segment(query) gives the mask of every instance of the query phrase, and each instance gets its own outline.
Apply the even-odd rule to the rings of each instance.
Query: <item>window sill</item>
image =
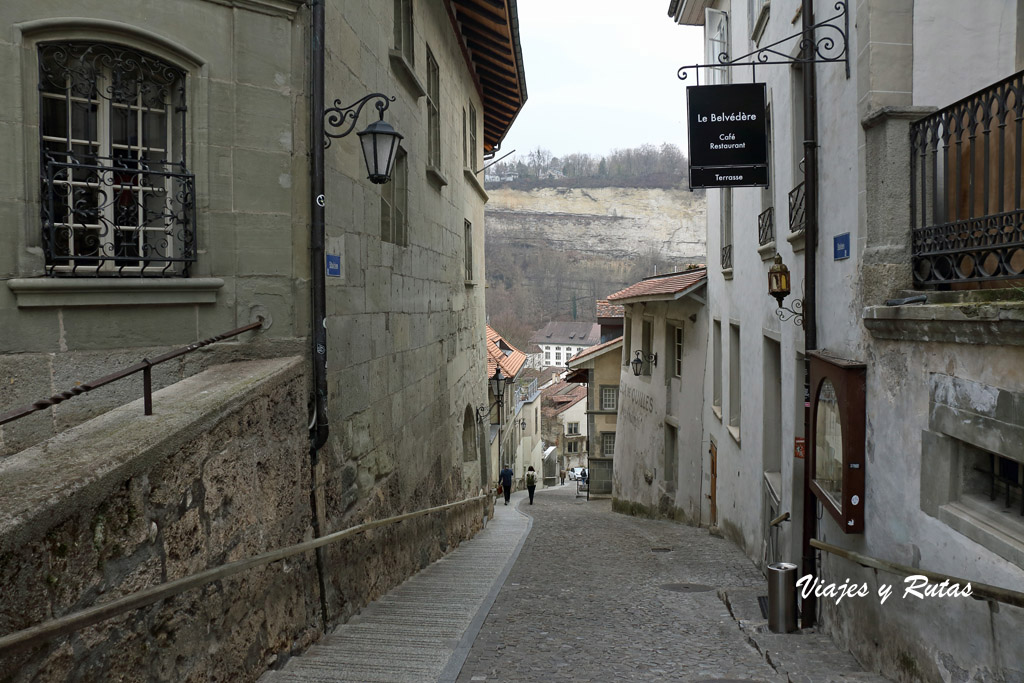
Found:
[[[463,168],[464,176],[485,203],[490,199],[484,187],[480,182],[475,173],[469,168]]]
[[[741,444],[740,432],[740,428],[730,425],[727,428],[730,435],[737,445]]]
[[[1024,301],[1011,290],[980,290],[976,292],[927,292],[927,303],[898,306],[871,306],[864,308],[862,316],[865,326],[875,338],[914,341],[1024,346]],[[923,292],[906,292],[906,296]]]
[[[794,253],[804,251],[805,245],[805,230],[800,230],[791,233],[786,237],[787,241],[791,243]]]
[[[9,280],[7,285],[15,296],[18,308],[47,307],[96,306],[175,305],[216,304],[218,291],[224,286],[224,280],[216,278],[23,278]]]
[[[1019,520],[1017,506],[1013,506],[1007,514],[996,512],[986,501],[970,496],[965,496],[959,501],[940,506],[938,518],[948,526],[996,554],[1020,567],[1024,567],[1024,523]]]
[[[407,60],[402,52],[394,49],[389,49],[389,58],[392,69],[398,77],[398,79],[407,90],[417,99],[426,95],[426,89],[416,75],[412,66]]]
[[[716,418],[721,422],[722,420],[722,410],[720,405],[712,405],[712,410]]]
[[[776,242],[773,240],[761,246],[757,250],[762,261],[767,261],[772,259],[775,255],[777,250],[776,247]]]
[[[724,279],[727,280],[733,280],[733,268],[728,268],[721,271]]]
[[[468,280],[468,279],[464,281],[464,283],[465,287],[469,288],[476,287],[478,283],[474,280]]]
[[[426,168],[426,175],[429,182],[439,191],[444,187],[448,185],[448,180],[440,170],[440,169],[432,165],[428,164]]]

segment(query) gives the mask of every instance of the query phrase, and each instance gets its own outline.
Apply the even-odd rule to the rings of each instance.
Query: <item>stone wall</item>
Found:
[[[11,633],[157,584],[311,538],[310,475],[305,425],[307,380],[298,357],[220,365],[155,394],[153,418],[143,418],[141,400],[115,410],[0,462],[0,582],[5,587],[0,609],[0,633]],[[34,649],[0,659],[0,681],[100,680],[123,676],[140,680],[253,680],[278,655],[314,641],[321,625],[314,557],[309,553],[235,576],[122,615]]]
[[[21,630],[152,586],[312,538],[311,477],[306,427],[307,368],[298,357],[218,365],[154,394],[154,417],[144,418],[140,399],[0,461],[0,584],[5,587],[0,609],[0,635]],[[254,680],[267,668],[304,649],[321,635],[324,627],[317,562],[313,551],[248,571],[122,615],[38,647],[0,657],[0,682],[95,680],[123,677],[141,680]],[[328,621],[345,620],[360,608],[473,535],[493,509],[481,502],[383,527],[325,548],[322,580],[329,588]],[[383,499],[365,509],[367,520],[391,515]],[[440,492],[423,490],[420,508]]]

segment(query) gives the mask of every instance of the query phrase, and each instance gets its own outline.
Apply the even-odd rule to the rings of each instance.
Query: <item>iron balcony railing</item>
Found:
[[[805,230],[806,224],[805,201],[805,183],[801,182],[789,192],[789,216],[790,232],[795,233]]]
[[[148,277],[186,276],[197,255],[194,175],[185,171],[177,164],[160,161],[143,161],[74,154],[70,152],[48,152],[44,161],[42,192],[43,246],[49,275],[76,275]]]
[[[721,248],[721,266],[723,270],[731,269],[733,267],[732,260],[732,243]]]
[[[1010,279],[1024,276],[1024,215],[1022,197],[1024,94],[1024,71],[1009,77],[911,125],[911,254],[914,279],[917,286]]]
[[[769,207],[758,216],[758,224],[759,246],[764,246],[775,240],[774,227],[774,207]]]

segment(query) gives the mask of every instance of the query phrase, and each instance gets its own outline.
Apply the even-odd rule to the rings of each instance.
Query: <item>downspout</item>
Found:
[[[311,505],[314,537],[320,537],[322,532],[320,518],[323,511],[318,492],[321,485],[319,451],[326,443],[329,431],[327,412],[327,355],[325,269],[325,213],[324,176],[325,46],[325,19],[324,0],[310,0],[311,15],[310,92],[310,144],[311,231],[310,240],[311,262],[311,296],[312,346],[311,353],[313,377],[314,402],[310,425]],[[325,630],[330,620],[327,602],[324,548],[317,548],[315,552],[319,586],[321,613]]]
[[[802,0],[803,55],[803,85],[805,192],[805,281],[804,320],[806,381],[810,378],[809,368],[810,360],[806,354],[817,348],[816,312],[816,259],[818,220],[818,190],[816,80],[814,57],[815,43],[813,39],[813,0]],[[802,575],[816,574],[816,551],[810,544],[816,533],[816,499],[809,486],[813,477],[812,460],[808,451],[804,460],[802,559]],[[815,624],[817,599],[813,594],[802,599],[801,626],[807,629]],[[804,407],[804,439],[810,439],[810,407]],[[809,451],[815,447],[812,443],[806,445]]]
[[[324,258],[325,250],[324,142],[324,47],[325,25],[324,0],[310,0],[312,12],[311,65],[311,111],[310,147],[311,161],[311,246],[312,334],[312,355],[314,382],[314,415],[311,421],[311,452],[315,457],[318,450],[326,443],[329,431],[327,409],[327,355],[325,272]]]

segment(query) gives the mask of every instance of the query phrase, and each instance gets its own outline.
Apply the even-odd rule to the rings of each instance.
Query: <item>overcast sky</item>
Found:
[[[685,151],[685,84],[675,76],[679,66],[703,61],[703,28],[676,25],[667,15],[669,0],[518,0],[519,29],[529,98],[502,144],[498,157],[514,149],[517,158],[540,146],[559,156],[575,152],[603,155],[614,149],[672,142]]]

